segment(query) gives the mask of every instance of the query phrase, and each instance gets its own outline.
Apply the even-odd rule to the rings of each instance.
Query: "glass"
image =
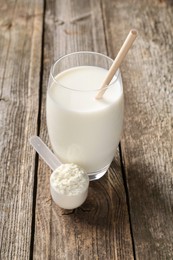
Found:
[[[102,54],[93,52],[76,52],[64,56],[57,60],[53,65],[50,72],[47,94],[46,108],[48,133],[53,150],[62,163],[68,163],[72,162],[78,164],[86,170],[89,176],[90,180],[95,180],[101,178],[107,171],[114,157],[120,138],[122,130],[124,105],[122,80],[120,71],[118,70],[107,89],[102,99],[98,100],[95,98],[108,71],[113,62],[112,59]]]

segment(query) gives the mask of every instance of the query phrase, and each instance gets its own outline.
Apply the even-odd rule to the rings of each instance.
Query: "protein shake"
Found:
[[[76,163],[86,170],[91,176],[103,169],[106,171],[112,160],[119,142],[123,123],[123,111],[124,107],[123,102],[123,91],[121,77],[119,73],[113,78],[111,84],[101,100],[96,100],[95,97],[102,82],[107,74],[108,70],[97,66],[76,66],[62,72],[55,76],[50,85],[47,92],[47,123],[49,135],[52,147],[55,153],[63,163]]]

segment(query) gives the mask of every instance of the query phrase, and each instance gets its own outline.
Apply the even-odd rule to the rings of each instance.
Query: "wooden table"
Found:
[[[0,0],[0,147],[1,161],[0,184],[0,255],[2,260],[41,259],[123,259],[166,260],[173,259],[173,170],[172,129],[171,122],[173,113],[173,5],[171,0],[99,0],[44,0]],[[119,150],[106,176],[99,180],[91,183],[87,200],[80,208],[69,211],[62,210],[52,202],[49,190],[49,178],[52,171],[38,157],[28,142],[29,137],[37,134],[49,145],[49,141],[46,126],[45,104],[47,83],[51,64],[62,55],[75,51],[86,50],[100,52],[114,58],[131,27],[138,29],[140,34],[132,49],[129,53],[121,68],[123,77],[125,100],[125,113],[124,130]]]

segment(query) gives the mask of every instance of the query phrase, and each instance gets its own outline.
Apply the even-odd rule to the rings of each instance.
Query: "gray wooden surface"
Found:
[[[171,123],[173,110],[172,106],[173,100],[173,5],[172,1],[102,0],[80,0],[49,0],[45,1],[41,0],[24,1],[0,0],[0,141],[1,170],[0,175],[0,259],[123,259],[173,259],[173,178],[172,131]],[[49,189],[49,179],[51,171],[36,155],[28,143],[29,136],[37,133],[49,145],[49,141],[46,126],[45,110],[46,90],[50,67],[53,62],[62,55],[73,51],[88,50],[100,52],[114,58],[127,34],[132,26],[139,30],[139,36],[123,64],[121,68],[123,78],[125,98],[125,111],[124,130],[119,153],[117,152],[107,175],[100,180],[91,183],[88,199],[80,208],[72,211],[66,211],[59,208],[51,200]]]
[[[41,58],[43,7],[42,2],[37,0],[13,1],[1,1],[0,2],[0,158],[0,232],[0,259],[28,259],[30,255],[30,247],[32,232],[31,227],[32,219],[33,197],[33,189],[35,178],[35,155],[32,148],[28,145],[28,138],[32,135],[37,133],[38,107]]]
[[[123,158],[123,162],[128,190],[128,198],[130,205],[130,213],[136,258],[139,259],[173,259],[173,150],[173,130],[171,125],[171,121],[173,117],[173,79],[172,75],[173,69],[173,8],[172,1],[106,1],[103,5],[103,15],[105,23],[105,27],[110,29],[106,32],[109,52],[109,56],[115,56],[117,52],[117,48],[115,43],[118,35],[118,46],[122,41],[127,30],[135,25],[140,31],[140,36],[122,67],[126,107],[125,116],[124,134],[121,144]],[[114,26],[116,19],[121,21],[118,27]]]

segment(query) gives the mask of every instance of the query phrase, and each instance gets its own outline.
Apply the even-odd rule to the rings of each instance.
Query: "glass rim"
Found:
[[[57,63],[66,58],[69,56],[75,55],[78,54],[88,54],[97,55],[105,58],[113,63],[114,60],[113,59],[109,57],[104,54],[96,52],[88,51],[76,51],[78,52],[74,52],[67,54],[63,55],[58,59],[55,61],[51,67],[50,71],[50,75],[54,82],[56,83],[63,88],[73,91],[86,92],[95,92],[100,90],[100,87],[96,89],[86,89],[88,90],[74,89],[69,87],[62,84],[61,81],[57,80],[53,74],[54,70],[55,67]],[[118,78],[120,73],[120,70],[119,67],[115,74],[115,78],[116,77],[109,85],[106,85],[104,89],[106,89],[111,86],[116,82]],[[85,66],[89,66],[91,65],[87,65]],[[81,65],[84,66],[86,65]],[[79,66],[80,68],[80,65]]]

